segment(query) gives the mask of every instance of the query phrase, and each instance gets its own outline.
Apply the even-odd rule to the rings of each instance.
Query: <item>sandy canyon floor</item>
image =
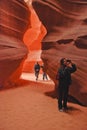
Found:
[[[52,94],[52,93],[54,90],[54,83],[49,79],[48,81],[44,81],[42,80],[42,76],[41,74],[38,81],[35,81],[35,77],[34,74],[24,73],[21,75],[22,80],[19,85],[18,85],[15,87],[11,87],[11,85],[9,89],[2,89],[0,92],[0,130],[87,130],[87,107],[84,107],[77,104],[69,103],[68,102],[69,110],[66,112],[59,112],[57,106],[57,100]]]

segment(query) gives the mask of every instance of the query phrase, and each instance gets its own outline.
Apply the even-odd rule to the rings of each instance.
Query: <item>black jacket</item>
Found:
[[[34,68],[35,72],[39,72],[40,70],[40,65],[39,64],[35,64]]]
[[[76,65],[74,64],[72,64],[72,67],[63,67],[59,68],[58,72],[59,78],[59,85],[70,85],[72,81],[71,78],[71,73],[75,72],[76,70]]]

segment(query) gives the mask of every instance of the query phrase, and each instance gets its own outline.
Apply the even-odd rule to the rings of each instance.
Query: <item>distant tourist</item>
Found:
[[[42,68],[43,80],[46,80],[44,79],[48,80],[48,79],[45,67],[44,68],[44,64],[40,67]]]
[[[69,60],[65,59],[67,58],[62,58],[60,61],[60,68],[58,70],[57,76],[57,80],[59,80],[58,93],[58,97],[59,95],[58,100],[58,105],[59,111],[67,110],[68,109],[67,104],[68,97],[69,87],[70,86],[72,82],[71,77],[71,73],[75,72],[76,70],[76,65],[71,62],[73,61]]]
[[[34,70],[36,78],[37,81],[38,79],[40,70],[40,66],[38,62],[34,65]]]

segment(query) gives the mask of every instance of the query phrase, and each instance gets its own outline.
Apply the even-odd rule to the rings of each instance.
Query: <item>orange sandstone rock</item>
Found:
[[[58,83],[55,78],[59,65],[59,60],[63,57],[70,58],[77,66],[77,71],[72,77],[73,82],[71,87],[70,88],[70,95],[74,97],[77,100],[84,105],[87,105],[87,84],[86,80],[87,74],[87,1],[85,0],[58,0],[60,1],[54,0],[47,1],[39,0],[33,0],[33,6],[39,18],[43,24],[46,28],[47,32],[46,36],[43,38],[42,45],[42,52],[41,56],[45,65],[47,72],[53,81],[54,81],[56,86],[57,86]]]
[[[24,1],[24,0],[19,1],[17,0],[9,1],[11,0],[1,0],[0,3],[0,86],[4,85],[6,81],[11,80],[10,82],[17,80],[21,74],[22,70],[22,68],[24,60],[28,53],[28,49],[27,48],[23,42],[23,36],[25,32],[30,25],[30,12],[28,7]]]

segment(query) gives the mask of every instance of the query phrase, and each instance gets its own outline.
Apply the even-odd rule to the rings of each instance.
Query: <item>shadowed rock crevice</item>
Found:
[[[62,39],[58,41],[56,41],[60,44],[67,44],[73,42],[71,41],[75,41],[72,39]]]
[[[76,47],[80,48],[81,49],[87,49],[87,38],[83,38],[85,37],[81,38],[77,38],[77,40],[75,42]]]

